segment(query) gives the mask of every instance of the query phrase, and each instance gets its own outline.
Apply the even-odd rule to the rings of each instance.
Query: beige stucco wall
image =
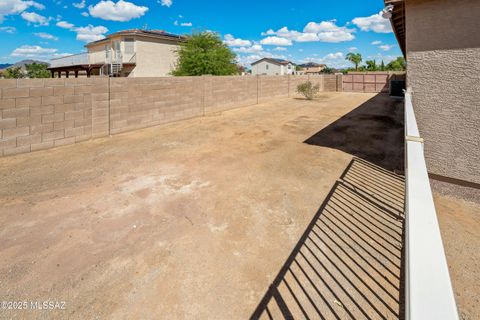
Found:
[[[140,37],[136,37],[136,66],[133,72],[133,77],[151,77],[168,76],[175,66],[178,56],[176,52],[180,47],[174,42],[156,39],[149,39]]]
[[[89,62],[92,64],[98,63],[106,61],[105,47],[105,43],[101,43],[101,44],[94,45],[89,47],[88,49],[89,55]]]
[[[407,82],[413,91],[413,101],[420,132],[425,140],[425,152],[429,173],[480,184],[480,17],[480,0],[407,0],[406,7]]]
[[[134,59],[136,63],[135,67],[125,67],[123,71],[123,75],[129,77],[153,77],[168,76],[174,67],[178,56],[176,52],[179,47],[176,42],[172,41],[156,39],[138,36],[118,36],[88,47],[90,63],[98,63],[106,61],[105,45],[110,45],[110,55],[114,54],[112,49],[114,41],[120,41],[120,50],[121,48],[124,63],[128,63],[133,58],[133,54],[125,54],[124,38],[135,38],[134,47],[135,55]]]

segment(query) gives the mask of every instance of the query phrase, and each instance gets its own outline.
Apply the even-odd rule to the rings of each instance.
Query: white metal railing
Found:
[[[50,67],[65,67],[79,65],[100,64],[123,63],[136,63],[136,53],[126,54],[120,51],[115,52],[110,52],[108,55],[90,54],[88,52],[52,59],[50,62]]]
[[[406,265],[406,320],[427,320],[450,319],[455,320],[459,319],[440,232],[432,195],[424,156],[423,141],[420,137],[413,108],[411,91],[407,90],[405,94],[405,142],[406,212]]]
[[[80,65],[89,64],[89,55],[86,51],[85,53],[76,54],[58,58],[50,60],[50,67],[60,67],[67,66]]]

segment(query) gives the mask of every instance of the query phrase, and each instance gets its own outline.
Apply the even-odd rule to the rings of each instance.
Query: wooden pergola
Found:
[[[55,74],[58,74],[58,78],[61,78],[63,72],[68,79],[73,72],[74,77],[78,79],[79,72],[84,71],[89,78],[93,72],[92,71],[101,69],[105,64],[87,64],[89,65],[84,64],[85,65],[58,66],[60,67],[49,67],[48,70],[50,70],[52,78],[55,78]],[[125,67],[130,67],[135,66],[135,63],[123,63],[122,65]]]
[[[90,64],[88,65],[77,65],[71,66],[51,67],[47,69],[51,71],[51,77],[54,78],[56,73],[58,74],[58,78],[61,78],[63,72],[64,73],[65,73],[66,78],[70,78],[69,77],[72,72],[76,79],[78,76],[80,71],[85,71],[88,78],[89,77],[90,77],[93,70],[100,69],[102,66],[102,64]]]

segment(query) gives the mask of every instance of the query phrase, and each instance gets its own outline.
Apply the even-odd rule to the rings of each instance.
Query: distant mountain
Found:
[[[0,69],[5,69],[13,65],[14,64],[5,63],[7,64],[0,64]]]
[[[18,62],[17,62],[14,64],[0,64],[0,69],[5,69],[11,67],[20,67],[23,69],[25,69],[25,65],[35,63],[40,63],[50,65],[49,63],[43,61],[35,60],[23,60]]]

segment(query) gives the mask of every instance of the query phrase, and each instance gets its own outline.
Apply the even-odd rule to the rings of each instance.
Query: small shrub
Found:
[[[303,83],[302,83],[297,86],[297,92],[303,95],[306,99],[311,100],[318,94],[319,90],[319,85],[313,85],[312,82],[308,81]]]

